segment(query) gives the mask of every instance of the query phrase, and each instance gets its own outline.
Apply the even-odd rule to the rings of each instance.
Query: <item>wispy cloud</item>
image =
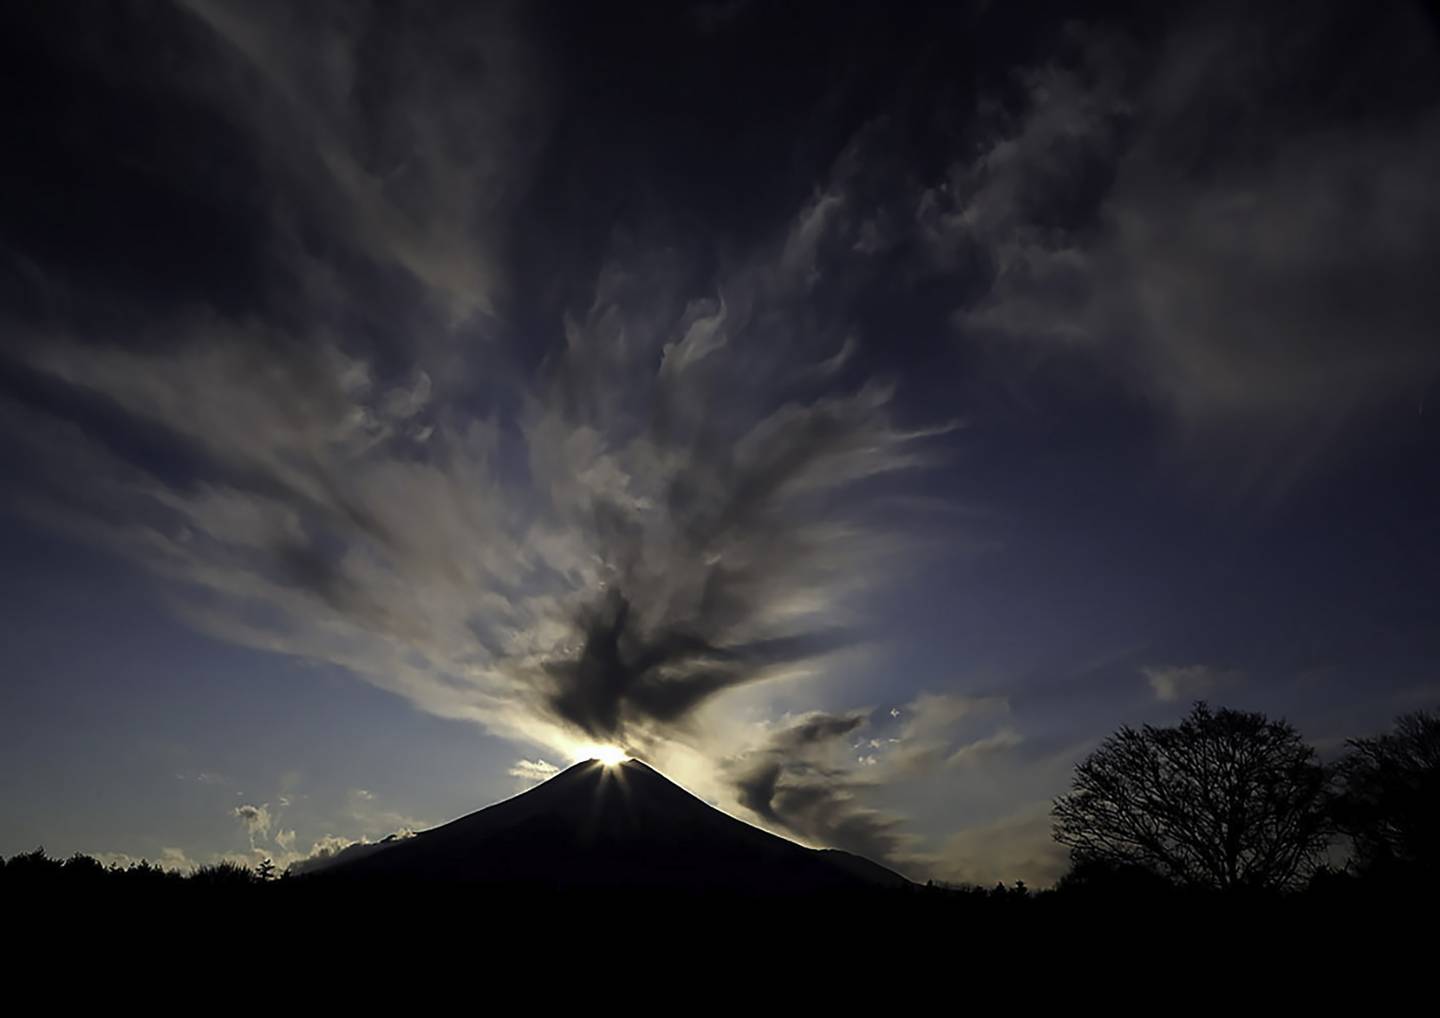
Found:
[[[864,781],[857,778],[854,767],[841,762],[845,757],[846,738],[866,723],[864,714],[833,715],[814,712],[772,732],[764,746],[741,755],[729,764],[739,803],[766,824],[817,845],[842,848],[878,860],[895,863],[907,843],[901,818],[868,805],[863,794]]]
[[[139,563],[165,580],[177,616],[207,635],[248,648],[336,666],[432,715],[472,723],[512,743],[510,777],[541,781],[583,746],[607,742],[710,779],[706,795],[797,837],[900,860],[920,852],[894,789],[944,778],[959,788],[1046,749],[1020,698],[914,690],[850,699],[874,604],[927,537],[922,506],[951,505],[963,474],[931,469],[961,451],[952,417],[972,408],[928,368],[964,359],[964,388],[1007,399],[1041,364],[1081,364],[1139,403],[1204,468],[1277,489],[1328,451],[1340,423],[1418,395],[1440,375],[1433,334],[1440,307],[1425,269],[1440,261],[1440,134],[1432,90],[1403,90],[1435,57],[1434,37],[1401,5],[1380,4],[1365,39],[1350,40],[1330,10],[1303,23],[1249,10],[1161,20],[1143,47],[1123,28],[1061,27],[998,82],[968,80],[964,128],[906,136],[946,117],[939,91],[837,127],[741,224],[712,222],[635,167],[637,207],[592,198],[593,161],[633,162],[581,96],[560,97],[571,70],[533,39],[517,5],[292,5],[185,0],[154,15],[166,58],[140,89],[165,112],[164,91],[219,140],[157,147],[226,171],[212,179],[182,160],[172,176],[205,180],[205,205],[240,210],[243,254],[217,239],[208,287],[146,265],[142,283],[100,286],[60,255],[1,251],[25,296],[4,309],[0,401],[5,507]],[[309,826],[278,793],[234,810],[253,849],[293,855],[335,833],[373,839],[420,822],[357,788],[326,826]],[[1205,695],[1241,678],[1210,666],[1159,664],[1142,673],[1160,701]],[[690,11],[708,46],[767,13],[763,5],[716,2]],[[136,72],[106,46],[94,46],[96,81]],[[945,522],[948,552],[967,541],[957,513]],[[229,783],[217,773],[182,771],[183,781]]]
[[[1359,38],[1342,6],[1317,8],[1305,25],[1261,9],[1166,17],[1156,39],[1140,42],[1122,25],[1070,25],[1055,34],[1056,43],[988,89],[966,130],[977,142],[955,152],[941,175],[916,183],[913,164],[894,161],[898,130],[884,117],[858,131],[829,185],[816,196],[788,251],[792,272],[844,265],[848,278],[873,280],[901,262],[918,304],[937,289],[957,339],[986,357],[997,383],[1033,390],[1033,376],[1067,363],[1098,371],[1151,406],[1192,474],[1246,495],[1275,496],[1340,448],[1337,437],[1401,405],[1414,411],[1440,374],[1440,354],[1431,339],[1440,304],[1421,267],[1440,257],[1440,201],[1427,183],[1440,171],[1440,109],[1433,92],[1436,34],[1415,5],[1383,3],[1373,10]]]
[[[542,759],[531,760],[521,759],[511,766],[508,772],[510,776],[521,779],[527,783],[536,783],[544,781],[558,773],[560,768]]]
[[[26,475],[11,497],[33,519],[128,557],[169,580],[176,614],[205,634],[246,647],[337,665],[437,716],[473,722],[544,757],[517,766],[528,780],[587,743],[616,743],[658,761],[733,756],[732,725],[706,719],[739,691],[815,677],[865,640],[863,600],[885,584],[921,529],[876,506],[937,459],[933,441],[951,422],[900,420],[896,381],[865,366],[844,279],[859,149],[851,146],[814,192],[740,247],[672,226],[664,214],[609,223],[594,259],[570,264],[540,319],[511,290],[515,226],[549,122],[545,66],[502,8],[395,19],[384,10],[325,4],[287,12],[213,0],[184,0],[172,43],[188,95],[247,157],[241,174],[259,272],[219,300],[156,301],[150,293],[98,293],[34,266],[62,313],[14,330],[5,355],[41,383],[45,399],[0,399],[0,424],[14,437]],[[301,836],[265,802],[236,811],[253,849],[292,852]],[[376,838],[415,821],[353,792],[347,804],[354,833]],[[817,837],[887,827],[817,801],[803,808]],[[119,336],[92,326],[96,318],[139,323]],[[783,781],[776,789],[797,817],[803,796]]]
[[[805,209],[786,238],[718,276],[679,270],[685,259],[619,246],[601,268],[587,312],[564,319],[565,347],[530,377],[510,380],[507,398],[483,411],[451,386],[435,386],[422,349],[378,353],[351,347],[318,321],[312,330],[188,312],[157,328],[155,345],[122,348],[77,335],[29,347],[28,365],[149,429],[145,453],[15,405],[46,476],[30,496],[36,514],[134,558],[186,588],[176,610],[204,632],[245,645],[338,664],[440,716],[478,721],[492,731],[564,754],[580,741],[616,741],[660,753],[713,698],[745,684],[806,673],[857,639],[848,599],[883,580],[886,563],[905,543],[896,529],[867,517],[867,482],[925,464],[927,431],[905,430],[893,422],[893,386],[837,377],[852,340],[838,327],[816,327],[793,301],[806,283],[782,268],[813,229],[814,209]],[[151,454],[158,441],[185,470],[160,471]]]
[[[1141,670],[1157,700],[1164,702],[1173,702],[1190,699],[1203,698],[1223,688],[1231,687],[1243,681],[1243,675],[1239,671],[1222,669],[1200,664],[1182,666],[1174,665],[1145,667]]]
[[[1051,833],[1050,802],[1032,804],[996,821],[969,827],[947,838],[939,850],[925,860],[931,873],[938,879],[955,883],[985,886],[1022,881],[1034,889],[1049,886],[1063,874],[1068,865],[1067,851],[1054,842]]]
[[[1418,8],[1381,4],[1361,42],[1334,12],[1321,12],[1297,34],[1292,21],[1258,12],[1239,18],[1178,19],[1158,49],[1148,53],[1117,32],[1073,32],[1069,52],[1027,74],[1028,104],[976,162],[957,164],[947,187],[935,192],[945,229],[983,245],[998,265],[990,293],[955,319],[965,334],[1100,358],[1172,416],[1183,438],[1210,447],[1223,440],[1233,466],[1256,470],[1257,485],[1273,488],[1305,469],[1354,415],[1418,397],[1440,371],[1430,333],[1440,307],[1416,268],[1435,259],[1440,203],[1426,183],[1440,170],[1439,108],[1421,99],[1389,106],[1382,117],[1338,110],[1348,81],[1413,72],[1435,58],[1435,39]],[[1195,139],[1195,124],[1226,121],[1226,131]],[[1288,45],[1281,59],[1278,48],[1248,41],[1284,37]],[[1331,65],[1322,83],[1314,73]]]
[[[341,240],[372,262],[408,273],[457,323],[477,313],[491,313],[504,279],[495,245],[509,207],[504,198],[539,146],[543,91],[533,77],[535,61],[526,59],[524,42],[498,8],[480,7],[454,11],[445,30],[437,31],[423,19],[384,19],[365,9],[320,2],[301,11],[266,10],[222,0],[183,0],[181,5],[214,33],[214,59],[195,71],[231,118],[248,129],[255,145],[273,165],[277,205],[287,213],[318,217],[330,238]],[[326,266],[312,261],[295,226],[277,217],[276,232],[288,252],[305,263],[316,289],[325,286]]]
[[[1009,710],[1003,697],[925,693],[901,707],[885,711],[817,712],[787,719],[765,729],[760,740],[725,764],[739,804],[768,826],[814,844],[838,847],[895,865],[917,874],[930,867],[932,860],[908,827],[908,817],[880,807],[887,786],[904,784],[966,765],[983,766],[1023,741],[1017,729],[1006,726],[991,730],[995,720]]]
[[[246,831],[252,850],[256,848],[257,838],[268,836],[272,820],[268,805],[241,804],[231,811],[233,816],[240,821]]]

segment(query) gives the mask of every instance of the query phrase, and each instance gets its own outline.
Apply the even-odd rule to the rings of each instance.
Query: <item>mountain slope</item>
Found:
[[[838,851],[809,849],[754,827],[713,808],[639,761],[631,760],[611,767],[592,760],[577,764],[531,790],[428,831],[354,854],[344,853],[317,875],[327,878],[381,878],[553,888],[638,888],[699,891],[806,892],[907,885],[905,878],[873,862]]]

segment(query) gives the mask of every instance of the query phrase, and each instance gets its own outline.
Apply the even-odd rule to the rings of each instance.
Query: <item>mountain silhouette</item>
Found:
[[[349,849],[311,873],[316,880],[352,879],[479,883],[513,888],[576,889],[638,889],[705,892],[805,893],[908,886],[906,878],[870,860],[836,850],[808,848],[745,823],[705,803],[642,762],[632,759],[610,766],[594,760],[579,763],[526,792],[417,835]]]

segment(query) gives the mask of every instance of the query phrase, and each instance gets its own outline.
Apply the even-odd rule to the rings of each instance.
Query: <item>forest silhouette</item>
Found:
[[[430,912],[481,904],[491,916],[543,918],[613,914],[619,902],[627,915],[703,917],[714,931],[750,923],[769,906],[823,925],[829,917],[865,917],[902,922],[910,929],[975,929],[1023,931],[1055,919],[1062,926],[1146,915],[1198,928],[1266,918],[1300,926],[1361,910],[1412,910],[1440,892],[1440,712],[1404,714],[1385,735],[1350,740],[1340,757],[1327,765],[1287,722],[1199,702],[1175,726],[1122,726],[1076,766],[1071,788],[1053,802],[1054,837],[1071,850],[1071,869],[1051,888],[1035,890],[1018,881],[986,887],[943,883],[812,886],[788,895],[773,885],[659,886],[566,887],[563,882],[406,881],[362,876],[341,880],[279,869],[267,859],[255,867],[223,861],[182,873],[146,862],[107,866],[83,853],[57,860],[40,849],[12,856],[0,865],[0,901],[57,915],[78,903],[113,902],[134,915],[279,917],[296,909],[334,921],[363,915],[368,922],[393,907],[414,921]]]

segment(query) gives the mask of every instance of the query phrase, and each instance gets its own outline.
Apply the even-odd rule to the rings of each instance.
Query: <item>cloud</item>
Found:
[[[75,337],[26,348],[28,364],[123,422],[107,436],[19,405],[7,406],[43,475],[29,494],[35,516],[138,560],[178,584],[177,612],[203,632],[244,645],[338,664],[438,715],[481,722],[493,732],[561,752],[598,739],[652,749],[690,730],[696,713],[727,691],[766,680],[806,674],[857,639],[847,602],[878,583],[905,541],[869,518],[868,482],[926,464],[928,431],[900,429],[892,420],[892,385],[852,383],[810,369],[845,350],[843,333],[803,326],[774,270],[782,244],[703,286],[718,298],[700,296],[674,274],[677,259],[619,250],[601,270],[587,314],[565,321],[566,346],[534,376],[515,382],[513,415],[482,415],[429,380],[437,373],[416,364],[386,372],[374,351],[349,350],[324,328],[310,334],[188,311],[156,327],[154,345],[122,348]],[[134,428],[144,428],[143,448],[122,440]]]
[[[127,869],[144,861],[140,858],[123,852],[97,852],[88,854],[106,868],[117,867],[123,869]]]
[[[217,640],[339,667],[431,714],[476,724],[515,743],[513,777],[540,781],[582,744],[617,743],[652,760],[728,760],[722,799],[796,836],[895,859],[912,850],[906,818],[877,808],[904,782],[977,786],[1044,740],[998,696],[925,695],[873,715],[828,700],[871,632],[872,603],[922,538],[902,495],[941,501],[963,476],[919,477],[939,459],[940,414],[1010,370],[1063,386],[1098,369],[1126,401],[1137,396],[1196,459],[1269,488],[1308,468],[1347,421],[1408,405],[1440,376],[1439,304],[1425,269],[1440,261],[1434,34],[1400,4],[1373,4],[1364,34],[1324,8],[1303,21],[1253,10],[1159,16],[1144,41],[1119,28],[1061,27],[1002,80],[963,70],[963,123],[916,62],[911,109],[862,73],[865,124],[811,123],[754,200],[713,152],[671,174],[673,137],[631,144],[608,116],[611,97],[557,96],[576,69],[534,44],[516,5],[275,5],[186,0],[143,19],[158,60],[136,68],[92,25],[59,94],[77,111],[98,83],[119,83],[114,132],[69,131],[80,194],[137,197],[136,224],[185,221],[142,245],[125,229],[114,261],[88,213],[33,250],[0,251],[23,291],[0,326],[0,498],[32,519],[140,563],[167,581],[177,616]],[[334,827],[371,838],[420,822],[356,790]],[[1211,692],[1226,674],[1196,666],[1155,666],[1144,675],[1162,701]],[[291,853],[300,840],[279,796],[240,819],[251,839]],[[759,5],[714,2],[690,10],[710,46],[761,15]],[[748,221],[707,224],[708,186]],[[757,738],[747,722],[812,705],[826,711],[786,716]],[[851,108],[841,82],[808,113]],[[967,376],[913,378],[962,357]],[[47,159],[34,158],[39,191],[54,190]],[[671,209],[659,164],[685,193]],[[100,150],[112,133],[127,140],[121,158]]]
[[[1379,82],[1420,75],[1435,56],[1435,40],[1418,9],[1382,3],[1364,40],[1357,40],[1334,12],[1321,13],[1297,35],[1291,20],[1257,14],[1235,20],[1179,21],[1151,61],[1141,60],[1126,40],[1079,34],[1075,62],[1041,67],[1028,75],[1029,108],[976,163],[958,167],[950,221],[985,245],[997,269],[989,297],[956,318],[965,333],[1098,355],[1123,371],[1191,436],[1244,437],[1246,448],[1268,466],[1280,452],[1306,457],[1356,413],[1416,398],[1440,372],[1433,334],[1440,306],[1420,267],[1436,260],[1440,201],[1427,183],[1440,171],[1440,107],[1428,99],[1398,102],[1380,116],[1344,107],[1350,96]],[[1286,38],[1285,56],[1264,39]],[[1225,122],[1223,133],[1196,126]]]
[[[413,837],[415,832],[406,828],[374,841],[364,838],[354,839],[331,835],[327,835],[316,841],[307,855],[296,854],[284,861],[288,873],[294,877],[316,871],[340,860],[357,858],[395,840]]]
[[[1019,746],[1024,740],[1018,731],[1006,725],[991,735],[962,745],[954,750],[946,759],[946,765],[951,767],[972,765],[983,762],[999,753]]]
[[[398,833],[424,829],[432,825],[406,813],[389,808],[369,789],[351,789],[346,796],[344,809],[345,827],[358,832],[360,838],[380,838]]]
[[[516,231],[549,124],[548,71],[504,11],[444,10],[413,18],[335,3],[286,12],[212,0],[186,0],[166,36],[178,74],[156,70],[155,101],[189,103],[222,121],[244,164],[216,188],[250,211],[246,239],[263,271],[205,299],[93,290],[55,264],[38,267],[57,314],[7,330],[5,354],[43,396],[0,390],[0,421],[24,474],[6,497],[33,520],[138,562],[168,581],[176,615],[204,634],[245,647],[336,665],[436,716],[473,722],[552,761],[594,742],[616,743],[659,763],[688,753],[724,758],[737,749],[708,717],[727,696],[818,675],[867,638],[864,601],[889,581],[920,532],[879,505],[938,457],[932,439],[950,425],[899,421],[895,380],[870,373],[848,303],[828,310],[851,238],[856,149],[765,233],[737,249],[655,214],[607,223],[593,258],[566,264],[553,301],[511,291]],[[354,799],[356,831],[372,837],[419,821]],[[252,842],[280,825],[243,817]],[[116,333],[93,325],[114,318],[136,326]]]
[[[855,786],[827,775],[813,776],[787,769],[779,760],[755,766],[736,780],[739,803],[765,822],[819,847],[839,848],[877,861],[895,863],[907,840],[903,833],[903,821],[897,817],[864,805],[855,793]]]
[[[144,862],[162,869],[185,873],[191,872],[203,865],[226,863],[254,867],[267,858],[279,868],[296,875],[315,870],[341,857],[375,849],[379,845],[398,839],[413,837],[415,832],[408,829],[401,829],[379,838],[353,837],[327,834],[314,841],[308,850],[295,850],[296,833],[292,830],[278,830],[274,838],[279,850],[273,850],[263,845],[253,845],[248,853],[221,852],[193,855],[178,847],[163,847],[157,857],[143,856],[121,852],[88,853],[107,867],[113,865],[125,868]]]
[[[905,868],[929,865],[904,817],[869,805],[884,786],[936,774],[949,768],[980,765],[1024,741],[1017,730],[1007,725],[989,734],[966,740],[964,734],[1009,708],[1004,697],[924,693],[903,707],[884,712],[893,734],[867,738],[862,734],[872,722],[869,710],[838,713],[815,712],[786,720],[782,726],[768,729],[761,743],[733,757],[724,765],[739,804],[768,825],[815,845],[836,847]]]
[[[770,733],[764,745],[730,760],[727,767],[739,803],[764,823],[817,846],[839,848],[880,861],[894,863],[907,843],[902,819],[867,806],[861,794],[866,783],[854,779],[842,761],[847,737],[865,724],[864,713],[831,714],[817,712],[802,717]]]
[[[1240,672],[1219,669],[1209,666],[1196,664],[1185,666],[1172,665],[1144,667],[1140,670],[1147,680],[1157,700],[1164,702],[1204,698],[1220,689],[1232,686],[1244,680]]]
[[[902,708],[893,709],[890,716],[899,723],[893,735],[888,739],[880,758],[888,781],[924,776],[944,766],[959,763],[984,753],[986,746],[998,748],[999,733],[968,744],[961,744],[961,732],[974,731],[973,724],[1009,712],[1009,702],[1005,697],[996,695],[974,696],[936,693],[922,693]],[[1020,737],[1013,730],[1004,729],[1015,741]]]
[[[388,808],[377,794],[369,789],[353,788],[346,792],[328,822],[349,834],[327,833],[311,842],[308,850],[299,847],[302,843],[297,829],[281,826],[284,810],[279,814],[272,813],[269,804],[245,803],[229,811],[245,828],[249,844],[249,853],[220,853],[198,858],[200,862],[228,861],[253,866],[268,858],[278,866],[299,873],[323,864],[352,847],[371,846],[397,838],[409,837],[429,825],[407,814]],[[193,868],[197,860],[186,860],[186,868]],[[287,774],[289,783],[299,779]]]
[[[191,781],[203,785],[229,785],[229,780],[223,775],[215,772],[203,771],[193,772],[180,772],[175,775],[177,779],[183,781]]]
[[[859,328],[854,266],[873,262],[893,239],[895,216],[869,215],[868,130],[786,216],[738,247],[656,216],[608,223],[596,251],[524,307],[509,287],[520,212],[550,199],[531,170],[548,130],[543,68],[500,11],[396,18],[383,9],[324,4],[293,11],[187,0],[172,54],[185,101],[226,124],[244,164],[215,200],[253,211],[253,253],[264,270],[210,300],[96,291],[49,264],[38,269],[55,312],[7,331],[5,354],[40,395],[0,393],[0,420],[25,474],[13,497],[32,518],[137,561],[169,581],[176,613],[203,633],[249,648],[337,665],[433,714],[474,723],[556,760],[597,739],[662,759],[669,752],[729,757],[742,748],[712,716],[726,697],[817,676],[866,639],[866,600],[891,579],[920,529],[876,496],[894,497],[937,457],[932,440],[950,424],[903,420],[894,379],[874,373],[866,353],[891,337]],[[806,720],[755,757],[749,801],[796,832],[884,857],[901,843],[895,819],[865,806],[866,788],[932,767],[965,745],[958,728],[976,705],[941,699],[911,705],[913,725],[868,751],[861,781],[844,714]],[[346,800],[354,831],[368,838],[421,824],[356,792]],[[236,810],[254,846],[264,836],[289,853],[298,836],[264,805]],[[542,758],[515,765],[539,779]]]
[[[954,883],[987,886],[1000,882],[1009,884],[1021,880],[1034,889],[1052,885],[1068,868],[1068,852],[1052,840],[1048,800],[1017,811],[992,822],[968,828],[948,837],[938,851],[926,858],[927,867],[936,879]]]
[[[585,578],[592,591],[572,607],[576,650],[540,661],[536,675],[548,712],[591,738],[643,744],[655,733],[679,728],[712,698],[739,686],[808,668],[853,640],[843,626],[843,601],[868,563],[873,575],[890,543],[865,524],[859,490],[868,480],[922,464],[918,434],[900,430],[891,421],[892,388],[876,383],[837,391],[811,373],[810,396],[795,398],[793,366],[818,363],[842,343],[828,334],[773,336],[774,325],[791,320],[781,252],[758,255],[756,263],[719,281],[717,299],[657,299],[657,285],[672,268],[616,263],[603,271],[587,318],[567,324],[568,348],[526,426],[531,472],[559,510],[561,532],[580,538],[580,548],[547,556],[553,568]],[[726,357],[707,355],[723,345]]]
[[[160,856],[155,864],[163,868],[181,871],[189,871],[195,869],[197,864],[181,849],[177,847],[162,847]]]
[[[542,759],[531,760],[523,759],[517,761],[507,772],[510,776],[518,778],[528,782],[542,782],[558,773],[560,768]]]
[[[1440,257],[1440,199],[1429,183],[1440,171],[1435,35],[1417,5],[1381,2],[1357,35],[1343,5],[1323,6],[1300,28],[1284,15],[1259,9],[1167,14],[1143,42],[1119,25],[1065,25],[1032,62],[988,80],[944,171],[924,182],[905,158],[904,117],[879,117],[858,130],[790,233],[783,265],[803,290],[841,279],[851,291],[901,292],[917,314],[933,304],[999,385],[1030,395],[1074,377],[1104,377],[1122,396],[1148,404],[1189,466],[1241,493],[1277,494],[1343,444],[1356,427],[1415,411],[1440,374],[1440,349],[1430,340],[1440,322],[1440,301],[1423,268]],[[826,292],[843,309],[846,297]]]
[[[811,844],[841,848],[893,865],[913,878],[959,880],[1024,879],[1038,885],[1052,881],[1063,868],[1063,853],[1056,854],[1049,843],[1048,816],[972,821],[948,835],[879,804],[895,801],[897,791],[911,796],[939,794],[977,818],[1013,809],[1008,796],[1042,794],[1071,769],[1078,747],[1049,737],[1030,742],[1015,724],[1000,723],[1011,714],[1005,696],[923,693],[903,705],[878,711],[818,712],[784,719],[780,725],[766,726],[761,740],[725,762],[724,771],[735,790],[737,802],[767,826]]]
[[[241,822],[246,831],[252,850],[256,848],[256,838],[268,835],[272,819],[269,811],[268,804],[257,805],[249,804],[243,804],[232,809],[231,814]]]
[[[199,864],[182,849],[173,847],[161,847],[159,856],[154,858],[148,856],[122,852],[100,852],[86,853],[108,868],[113,866],[125,869],[144,863],[161,869],[184,873],[192,872]]]
[[[376,263],[405,272],[444,305],[452,322],[493,311],[503,275],[494,245],[508,208],[503,199],[543,140],[543,90],[532,75],[536,64],[499,9],[452,9],[441,26],[432,17],[398,18],[385,11],[324,2],[296,12],[214,0],[186,0],[180,5],[213,33],[213,50],[192,70],[194,88],[250,133],[255,149],[269,162],[274,205],[306,226],[305,217],[317,217],[329,236]],[[281,222],[276,227],[295,257],[310,262],[300,230]],[[310,274],[320,275],[324,266],[309,264]]]

